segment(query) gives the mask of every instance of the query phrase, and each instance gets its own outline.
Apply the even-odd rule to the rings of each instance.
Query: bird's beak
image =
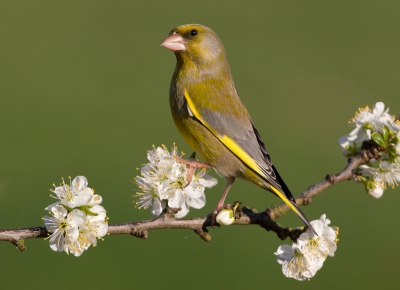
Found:
[[[182,51],[186,50],[186,43],[182,37],[174,32],[168,36],[160,45],[174,52],[178,51]]]

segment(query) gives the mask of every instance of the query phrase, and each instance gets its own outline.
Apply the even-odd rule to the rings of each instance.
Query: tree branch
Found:
[[[211,226],[211,217],[206,216],[197,218],[185,219],[175,219],[174,214],[180,209],[166,208],[162,215],[158,218],[150,220],[146,220],[109,225],[108,231],[108,235],[127,234],[144,239],[148,237],[148,230],[175,228],[184,229],[193,229],[203,240],[208,241],[212,240],[207,228]],[[269,231],[275,232],[279,238],[283,240],[288,237],[294,241],[298,238],[300,234],[306,230],[286,228],[282,227],[274,221],[289,211],[289,207],[285,204],[280,204],[282,205],[269,207],[263,212],[259,213],[246,207],[239,207],[236,212],[234,225],[247,225],[256,224]],[[310,204],[313,198],[326,189],[341,181],[354,179],[353,171],[363,164],[368,163],[371,158],[378,158],[378,150],[376,149],[362,150],[355,158],[349,158],[347,166],[343,170],[337,174],[329,174],[319,183],[310,187],[305,191],[296,197],[296,202],[299,206]],[[0,241],[9,241],[22,251],[26,249],[24,243],[24,239],[40,238],[47,238],[50,234],[44,226],[39,227],[12,229],[0,229]]]
[[[297,205],[307,205],[311,203],[313,198],[326,189],[341,181],[350,180],[355,177],[353,171],[361,165],[368,163],[370,159],[374,158],[378,160],[378,150],[374,149],[370,150],[364,150],[359,153],[356,157],[348,159],[348,164],[342,171],[337,174],[327,174],[323,180],[317,184],[309,187],[308,189],[296,197],[295,198]],[[270,216],[272,220],[274,220],[285,214],[289,211],[289,207],[284,203],[278,206],[273,206],[267,209],[267,211]]]

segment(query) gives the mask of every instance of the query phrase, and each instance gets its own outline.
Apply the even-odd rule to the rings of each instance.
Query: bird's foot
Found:
[[[181,157],[176,157],[177,161],[189,167],[189,170],[187,174],[186,179],[187,182],[185,186],[186,187],[190,184],[193,178],[194,170],[197,168],[211,168],[211,165],[207,163],[203,163],[195,160],[191,160],[185,159]]]
[[[216,217],[218,214],[223,208],[223,204],[219,203],[218,203],[217,207],[209,214],[206,216],[211,218],[211,227],[215,227],[213,226],[216,225]]]
[[[215,209],[215,210],[211,212],[211,213],[206,216],[211,218],[211,227],[213,228],[215,224],[216,226],[216,217],[218,214],[219,210]]]

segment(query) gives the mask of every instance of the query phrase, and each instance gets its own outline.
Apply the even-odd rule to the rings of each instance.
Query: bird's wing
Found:
[[[205,108],[204,103],[200,110],[196,105],[193,98],[191,98],[189,94],[186,90],[184,94],[188,107],[192,115],[226,146],[232,152],[250,168],[266,180],[271,186],[271,190],[290,206],[295,212],[299,212],[291,204],[294,200],[287,187],[277,172],[271,160],[266,148],[257,131],[246,112],[247,120],[240,120],[235,119],[236,114],[226,114],[222,115],[210,109]],[[284,193],[289,192],[288,196]],[[230,110],[227,107],[225,111]],[[290,200],[292,202],[286,202]]]
[[[224,114],[221,114],[207,107],[209,105],[203,102],[200,106],[196,103],[197,99],[195,95],[190,96],[187,90],[184,94],[189,109],[194,117],[203,125],[248,166],[262,177],[275,179],[274,173],[272,169],[271,163],[269,158],[264,158],[264,153],[269,157],[268,152],[264,152],[260,149],[260,145],[257,136],[259,132],[255,133],[250,119],[245,111],[245,118],[237,113],[230,113],[231,107],[227,106],[224,110]],[[276,181],[272,180],[272,184],[276,183]],[[280,187],[278,183],[274,185]]]

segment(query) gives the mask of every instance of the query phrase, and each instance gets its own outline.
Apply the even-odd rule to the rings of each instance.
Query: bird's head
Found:
[[[172,30],[169,35],[160,45],[172,51],[176,54],[178,61],[182,61],[185,63],[192,62],[198,66],[208,66],[213,64],[224,63],[226,62],[225,50],[223,45],[217,34],[207,27],[199,24],[187,24],[178,27]]]

